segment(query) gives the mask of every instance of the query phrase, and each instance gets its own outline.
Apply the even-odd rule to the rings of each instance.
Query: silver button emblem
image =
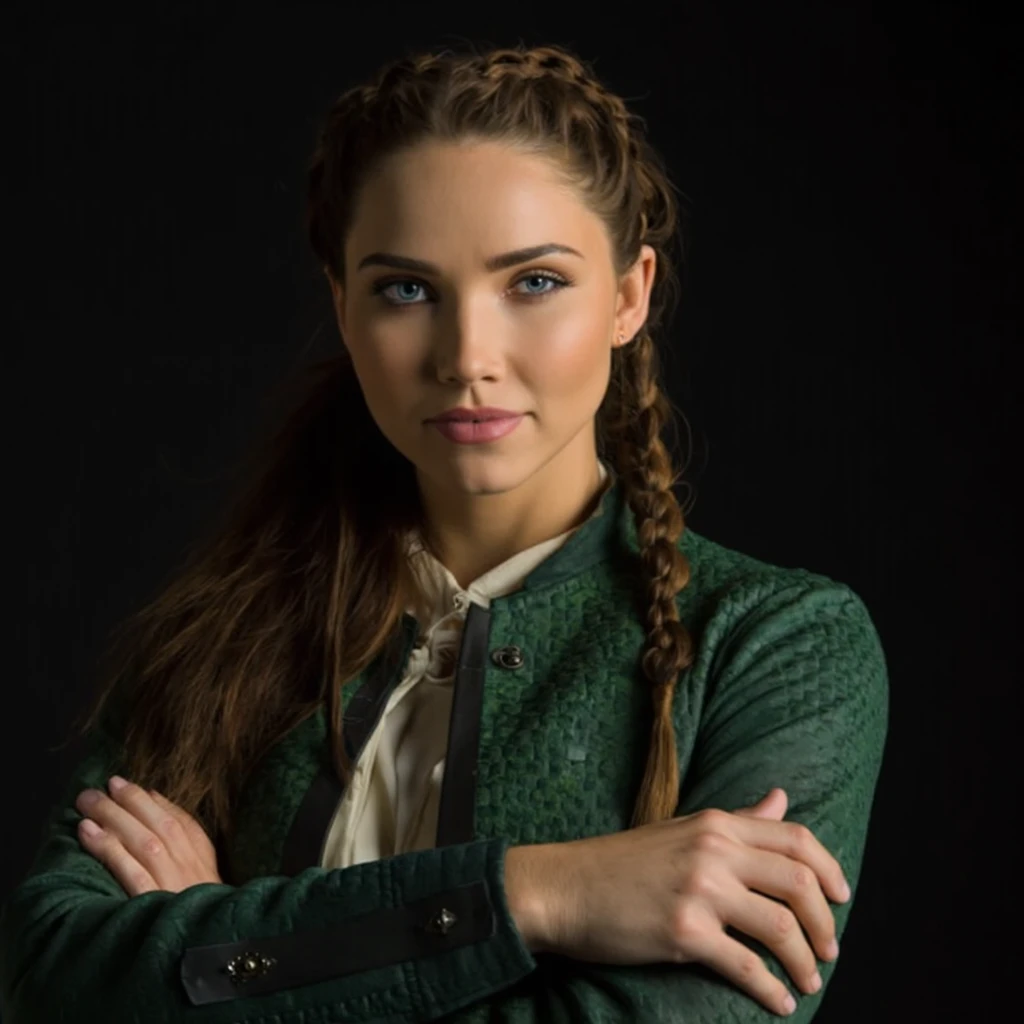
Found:
[[[243,983],[267,973],[276,963],[276,959],[265,956],[257,952],[247,951],[232,959],[227,965],[226,969],[228,974],[235,983]]]
[[[503,668],[514,670],[519,669],[524,663],[524,656],[521,648],[515,645],[511,645],[499,648],[492,653],[492,661],[496,664]]]
[[[435,933],[445,935],[457,921],[456,915],[446,908],[442,908],[440,912],[433,917],[426,925],[426,930]]]

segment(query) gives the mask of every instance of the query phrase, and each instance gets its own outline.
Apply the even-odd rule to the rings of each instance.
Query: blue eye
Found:
[[[517,284],[532,280],[549,283],[555,286],[544,291],[528,291],[526,295],[544,295],[563,287],[568,283],[564,280],[553,275],[544,273],[532,273],[521,278]]]
[[[414,288],[422,288],[423,286],[415,281],[402,279],[404,280],[400,280],[387,282],[380,282],[374,289],[374,294],[384,294],[389,289],[399,287]],[[413,303],[393,299],[388,296],[387,301],[395,305],[407,305]],[[407,294],[404,298],[411,298]]]
[[[382,295],[387,303],[393,307],[417,305],[415,290],[425,288],[422,283],[410,278],[392,278],[379,281],[373,285],[372,294]],[[553,286],[542,290],[529,290],[518,293],[529,299],[542,298],[569,285],[568,280],[552,272],[530,272],[517,280],[516,285],[529,281],[549,282]],[[406,289],[405,293],[396,295],[387,293],[392,289]],[[409,289],[415,293],[410,296]]]

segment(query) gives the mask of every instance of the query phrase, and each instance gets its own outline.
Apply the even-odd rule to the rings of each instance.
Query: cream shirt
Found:
[[[402,680],[395,688],[372,734],[368,737],[356,764],[351,784],[347,787],[331,821],[320,867],[341,868],[405,852],[427,849],[435,846],[441,784],[443,779],[453,692],[453,681],[462,632],[470,600],[487,609],[492,598],[504,596],[520,588],[526,576],[573,535],[577,527],[516,554],[462,589],[450,571],[413,539],[406,548],[412,566],[431,605],[431,614],[425,629],[422,622]],[[611,477],[606,466],[599,460],[603,494],[609,489]],[[415,608],[406,611],[415,617]]]

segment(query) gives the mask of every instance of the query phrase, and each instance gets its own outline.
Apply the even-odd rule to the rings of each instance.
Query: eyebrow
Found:
[[[545,243],[504,253],[488,258],[484,265],[489,272],[493,272],[537,259],[543,256],[555,253],[571,254],[583,259],[583,255],[569,246],[557,243]],[[440,268],[429,262],[384,252],[376,252],[368,255],[358,264],[357,271],[369,266],[376,265],[437,275],[441,273]]]

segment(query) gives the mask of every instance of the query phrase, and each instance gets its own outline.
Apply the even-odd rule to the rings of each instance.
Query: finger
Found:
[[[178,869],[174,854],[175,844],[166,824],[170,816],[157,805],[142,787],[129,783],[112,796],[101,793],[96,802],[78,808],[117,839],[128,854],[146,870],[158,885],[164,888],[173,888],[178,878]]]
[[[112,796],[100,790],[91,790],[80,793],[74,805],[80,813],[94,821],[108,833],[114,835],[127,847],[140,848],[151,833],[145,827],[132,811],[123,806]]]
[[[793,911],[787,906],[752,891],[737,887],[736,893],[727,902],[721,915],[727,924],[760,941],[771,950],[797,985],[808,995],[820,989],[815,956]]]
[[[735,929],[762,942],[773,952],[785,971],[804,992],[810,994],[819,990],[821,983],[814,955],[795,913],[786,905],[749,890],[742,890],[728,905],[723,913],[724,920]]]
[[[808,865],[816,873],[825,892],[833,902],[842,903],[850,899],[850,892],[842,869],[838,862],[806,826],[795,822],[775,821],[733,814],[730,829],[732,837],[751,846],[781,854]]]
[[[761,957],[745,945],[722,931],[717,933],[702,946],[701,961],[773,1012],[788,1016],[794,1007],[786,1004],[793,1000],[784,983],[770,972]]]
[[[736,876],[747,888],[784,901],[793,912],[809,937],[813,948],[822,960],[836,959],[829,947],[835,939],[835,918],[823,892],[818,877],[808,865],[781,854],[748,846],[740,846],[733,864]]]
[[[102,828],[98,835],[90,835],[86,825],[91,819],[85,818],[78,824],[79,839],[86,851],[102,863],[130,897],[152,891],[156,891],[160,888],[151,874],[127,851],[117,836]]]
[[[788,797],[784,789],[776,787],[755,804],[751,806],[738,809],[733,813],[753,817],[768,818],[774,820],[780,820],[785,817],[788,806]]]
[[[192,845],[196,846],[208,837],[192,816],[156,790],[148,790],[147,792],[158,807],[177,822]]]

